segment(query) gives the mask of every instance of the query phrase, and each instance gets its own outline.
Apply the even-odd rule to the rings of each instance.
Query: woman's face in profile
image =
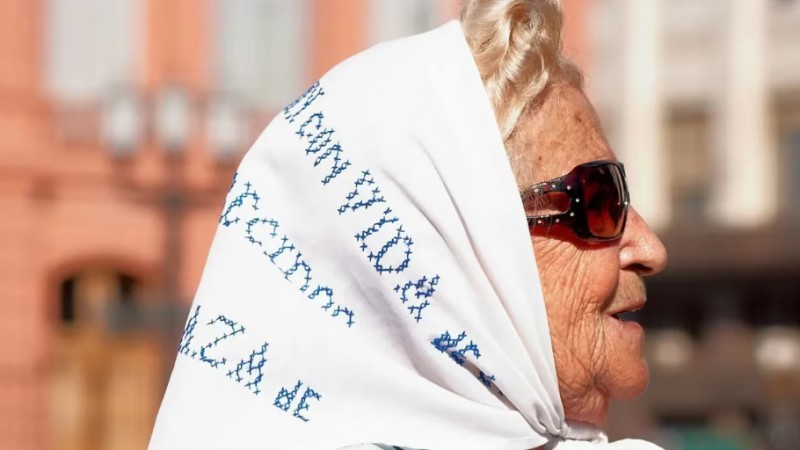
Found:
[[[639,395],[647,385],[648,371],[643,355],[643,331],[637,323],[620,321],[615,314],[643,307],[646,299],[642,277],[661,271],[666,263],[666,250],[633,207],[628,210],[627,227],[620,238],[606,242],[589,242],[580,239],[567,227],[533,228],[532,239],[546,305],[561,395],[567,418],[603,425],[609,398],[627,399]],[[518,182],[522,190],[536,183],[562,176],[579,164],[597,160],[615,160],[591,105],[581,90],[566,83],[555,83],[541,104],[521,123],[514,141]]]

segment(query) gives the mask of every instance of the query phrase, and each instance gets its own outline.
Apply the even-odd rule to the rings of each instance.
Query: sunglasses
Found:
[[[522,194],[522,199],[531,232],[538,227],[564,226],[572,229],[579,239],[591,241],[607,241],[616,239],[624,233],[629,203],[629,194],[626,182],[624,167],[621,163],[602,160],[578,165],[567,174],[551,180],[539,183],[525,190]]]

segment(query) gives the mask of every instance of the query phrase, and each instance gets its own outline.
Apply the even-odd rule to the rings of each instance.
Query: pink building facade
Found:
[[[180,327],[201,273],[235,163],[278,108],[334,64],[377,41],[425,30],[456,16],[459,1],[331,0],[282,1],[105,0],[9,0],[0,3],[0,178],[0,328],[4,340],[0,352],[0,449],[144,449],[173,354],[170,327]],[[568,27],[566,47],[584,62],[581,27]],[[568,23],[581,21],[584,0],[566,0]]]

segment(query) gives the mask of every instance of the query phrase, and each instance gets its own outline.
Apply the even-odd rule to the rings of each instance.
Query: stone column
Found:
[[[768,128],[768,94],[765,64],[766,54],[766,18],[768,4],[767,0],[732,0],[726,3],[728,10],[725,49],[724,83],[718,104],[715,127],[716,182],[712,207],[712,216],[717,222],[734,227],[753,227],[769,222],[774,218],[777,207],[777,181],[775,175],[776,156],[774,147],[770,143]]]
[[[655,230],[668,224],[671,214],[666,170],[667,166],[663,148],[663,113],[661,79],[662,47],[660,0],[624,0],[626,7],[624,34],[624,77],[620,145],[618,156],[626,166],[632,205]]]

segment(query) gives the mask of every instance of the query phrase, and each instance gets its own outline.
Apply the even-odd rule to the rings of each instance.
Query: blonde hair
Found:
[[[562,38],[563,16],[559,0],[465,0],[461,12],[461,20],[466,39],[470,47],[494,110],[503,139],[507,142],[512,135],[520,119],[533,102],[547,87],[552,77],[558,75],[565,76],[570,83],[579,86],[583,83],[578,69],[562,55]]]

